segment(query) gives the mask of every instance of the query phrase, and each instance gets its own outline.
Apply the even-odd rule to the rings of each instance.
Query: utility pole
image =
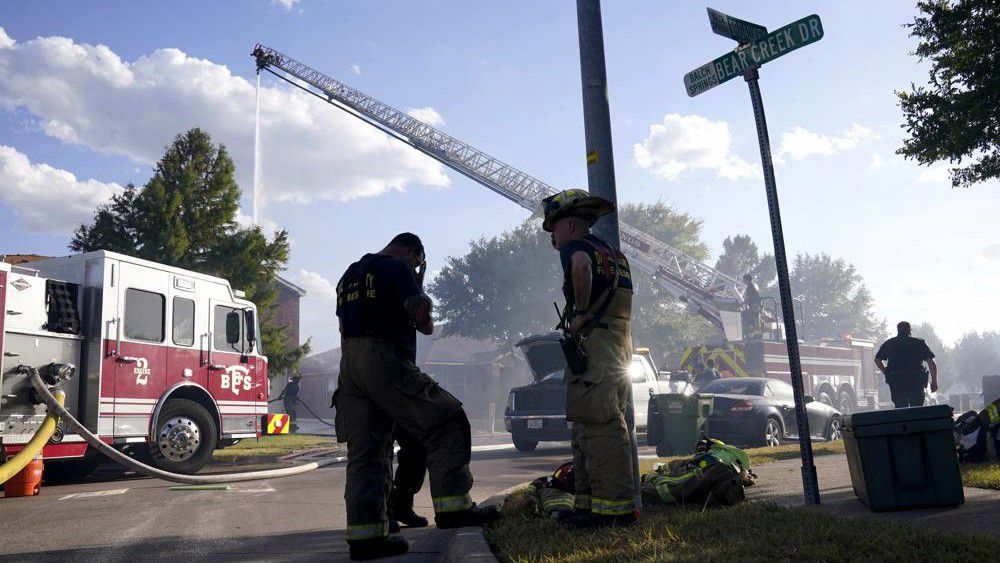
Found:
[[[615,205],[615,210],[598,220],[593,230],[596,235],[616,248],[620,248],[620,243],[610,117],[600,0],[577,0],[577,11],[587,170],[588,174],[588,189],[591,194],[607,199]],[[631,380],[629,381],[626,419],[631,449],[635,510],[641,512],[637,441]]]

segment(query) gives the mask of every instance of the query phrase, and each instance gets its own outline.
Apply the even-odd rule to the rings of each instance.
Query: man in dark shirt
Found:
[[[892,400],[896,408],[915,406],[922,406],[924,402],[924,389],[928,384],[928,371],[922,364],[926,363],[929,370],[931,393],[936,392],[938,387],[937,378],[937,367],[934,361],[935,356],[923,340],[911,336],[911,324],[905,321],[897,324],[897,336],[889,339],[881,345],[875,357],[875,363],[879,370],[884,374],[891,393]]]
[[[349,267],[337,285],[337,313],[340,324],[342,354],[338,389],[335,395],[338,439],[348,443],[348,459],[345,497],[347,508],[347,539],[353,560],[399,555],[409,550],[406,540],[397,536],[389,537],[386,498],[390,487],[392,431],[395,425],[416,438],[427,448],[431,490],[438,529],[482,525],[500,517],[496,508],[477,508],[469,495],[473,480],[468,466],[471,455],[471,435],[469,422],[460,402],[414,365],[417,330],[428,335],[433,332],[432,303],[420,288],[426,266],[422,243],[416,235],[402,232],[377,254],[367,254]]]
[[[283,400],[284,412],[289,415],[290,431],[294,432],[298,430],[297,404],[300,387],[301,376],[297,374],[290,378],[279,396]]]
[[[715,360],[710,358],[706,360],[704,368],[700,373],[696,374],[695,382],[697,383],[699,388],[714,380],[721,379],[721,374],[716,367]]]

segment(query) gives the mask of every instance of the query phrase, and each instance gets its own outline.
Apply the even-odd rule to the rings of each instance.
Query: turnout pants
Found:
[[[343,341],[338,391],[335,396],[338,439],[348,443],[348,456],[345,497],[348,523],[347,541],[386,537],[388,533],[386,501],[390,486],[392,433],[394,424],[417,439],[426,449],[434,509],[437,514],[466,510],[473,504],[469,493],[473,480],[468,466],[471,455],[471,435],[469,422],[459,401],[441,388],[431,377],[421,372],[411,361],[397,357],[392,342],[371,338],[356,338]]]
[[[575,508],[607,516],[630,514],[635,511],[631,450],[625,415],[630,384],[628,373],[632,352],[630,327],[631,293],[618,289],[602,320],[609,328],[595,328],[583,343],[589,359],[586,373],[574,374],[567,370],[565,377],[567,385],[566,419],[573,422],[572,441],[575,487]]]
[[[407,432],[397,424],[392,433],[392,440],[399,444],[400,448],[397,455],[398,464],[393,479],[393,489],[398,493],[409,495],[414,495],[422,488],[427,470],[427,450],[416,436]]]

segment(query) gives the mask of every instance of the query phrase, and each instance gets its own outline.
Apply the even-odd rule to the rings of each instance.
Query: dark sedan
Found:
[[[776,446],[785,441],[798,441],[798,436],[792,387],[786,382],[771,378],[740,378],[717,379],[699,389],[699,394],[711,394],[715,396],[713,411],[708,420],[707,431],[710,436],[735,445]],[[842,420],[840,411],[806,395],[806,404],[810,433],[814,439],[837,440],[841,438]]]

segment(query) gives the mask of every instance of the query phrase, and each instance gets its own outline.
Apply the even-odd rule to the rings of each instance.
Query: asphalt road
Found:
[[[119,472],[76,484],[44,487],[38,497],[0,499],[0,561],[166,561],[189,560],[237,561],[346,561],[344,492],[345,468],[339,464],[294,477],[231,485],[228,491],[170,491],[172,484],[155,479],[124,476]],[[571,456],[567,444],[541,445],[535,453],[519,453],[509,443],[479,444],[474,448],[472,470],[476,480],[472,493],[475,501],[483,501],[497,492],[549,472]],[[452,534],[432,528],[404,531],[404,536],[411,540],[411,552],[405,561],[436,561]],[[417,513],[432,517],[430,496],[426,486],[416,500]]]

